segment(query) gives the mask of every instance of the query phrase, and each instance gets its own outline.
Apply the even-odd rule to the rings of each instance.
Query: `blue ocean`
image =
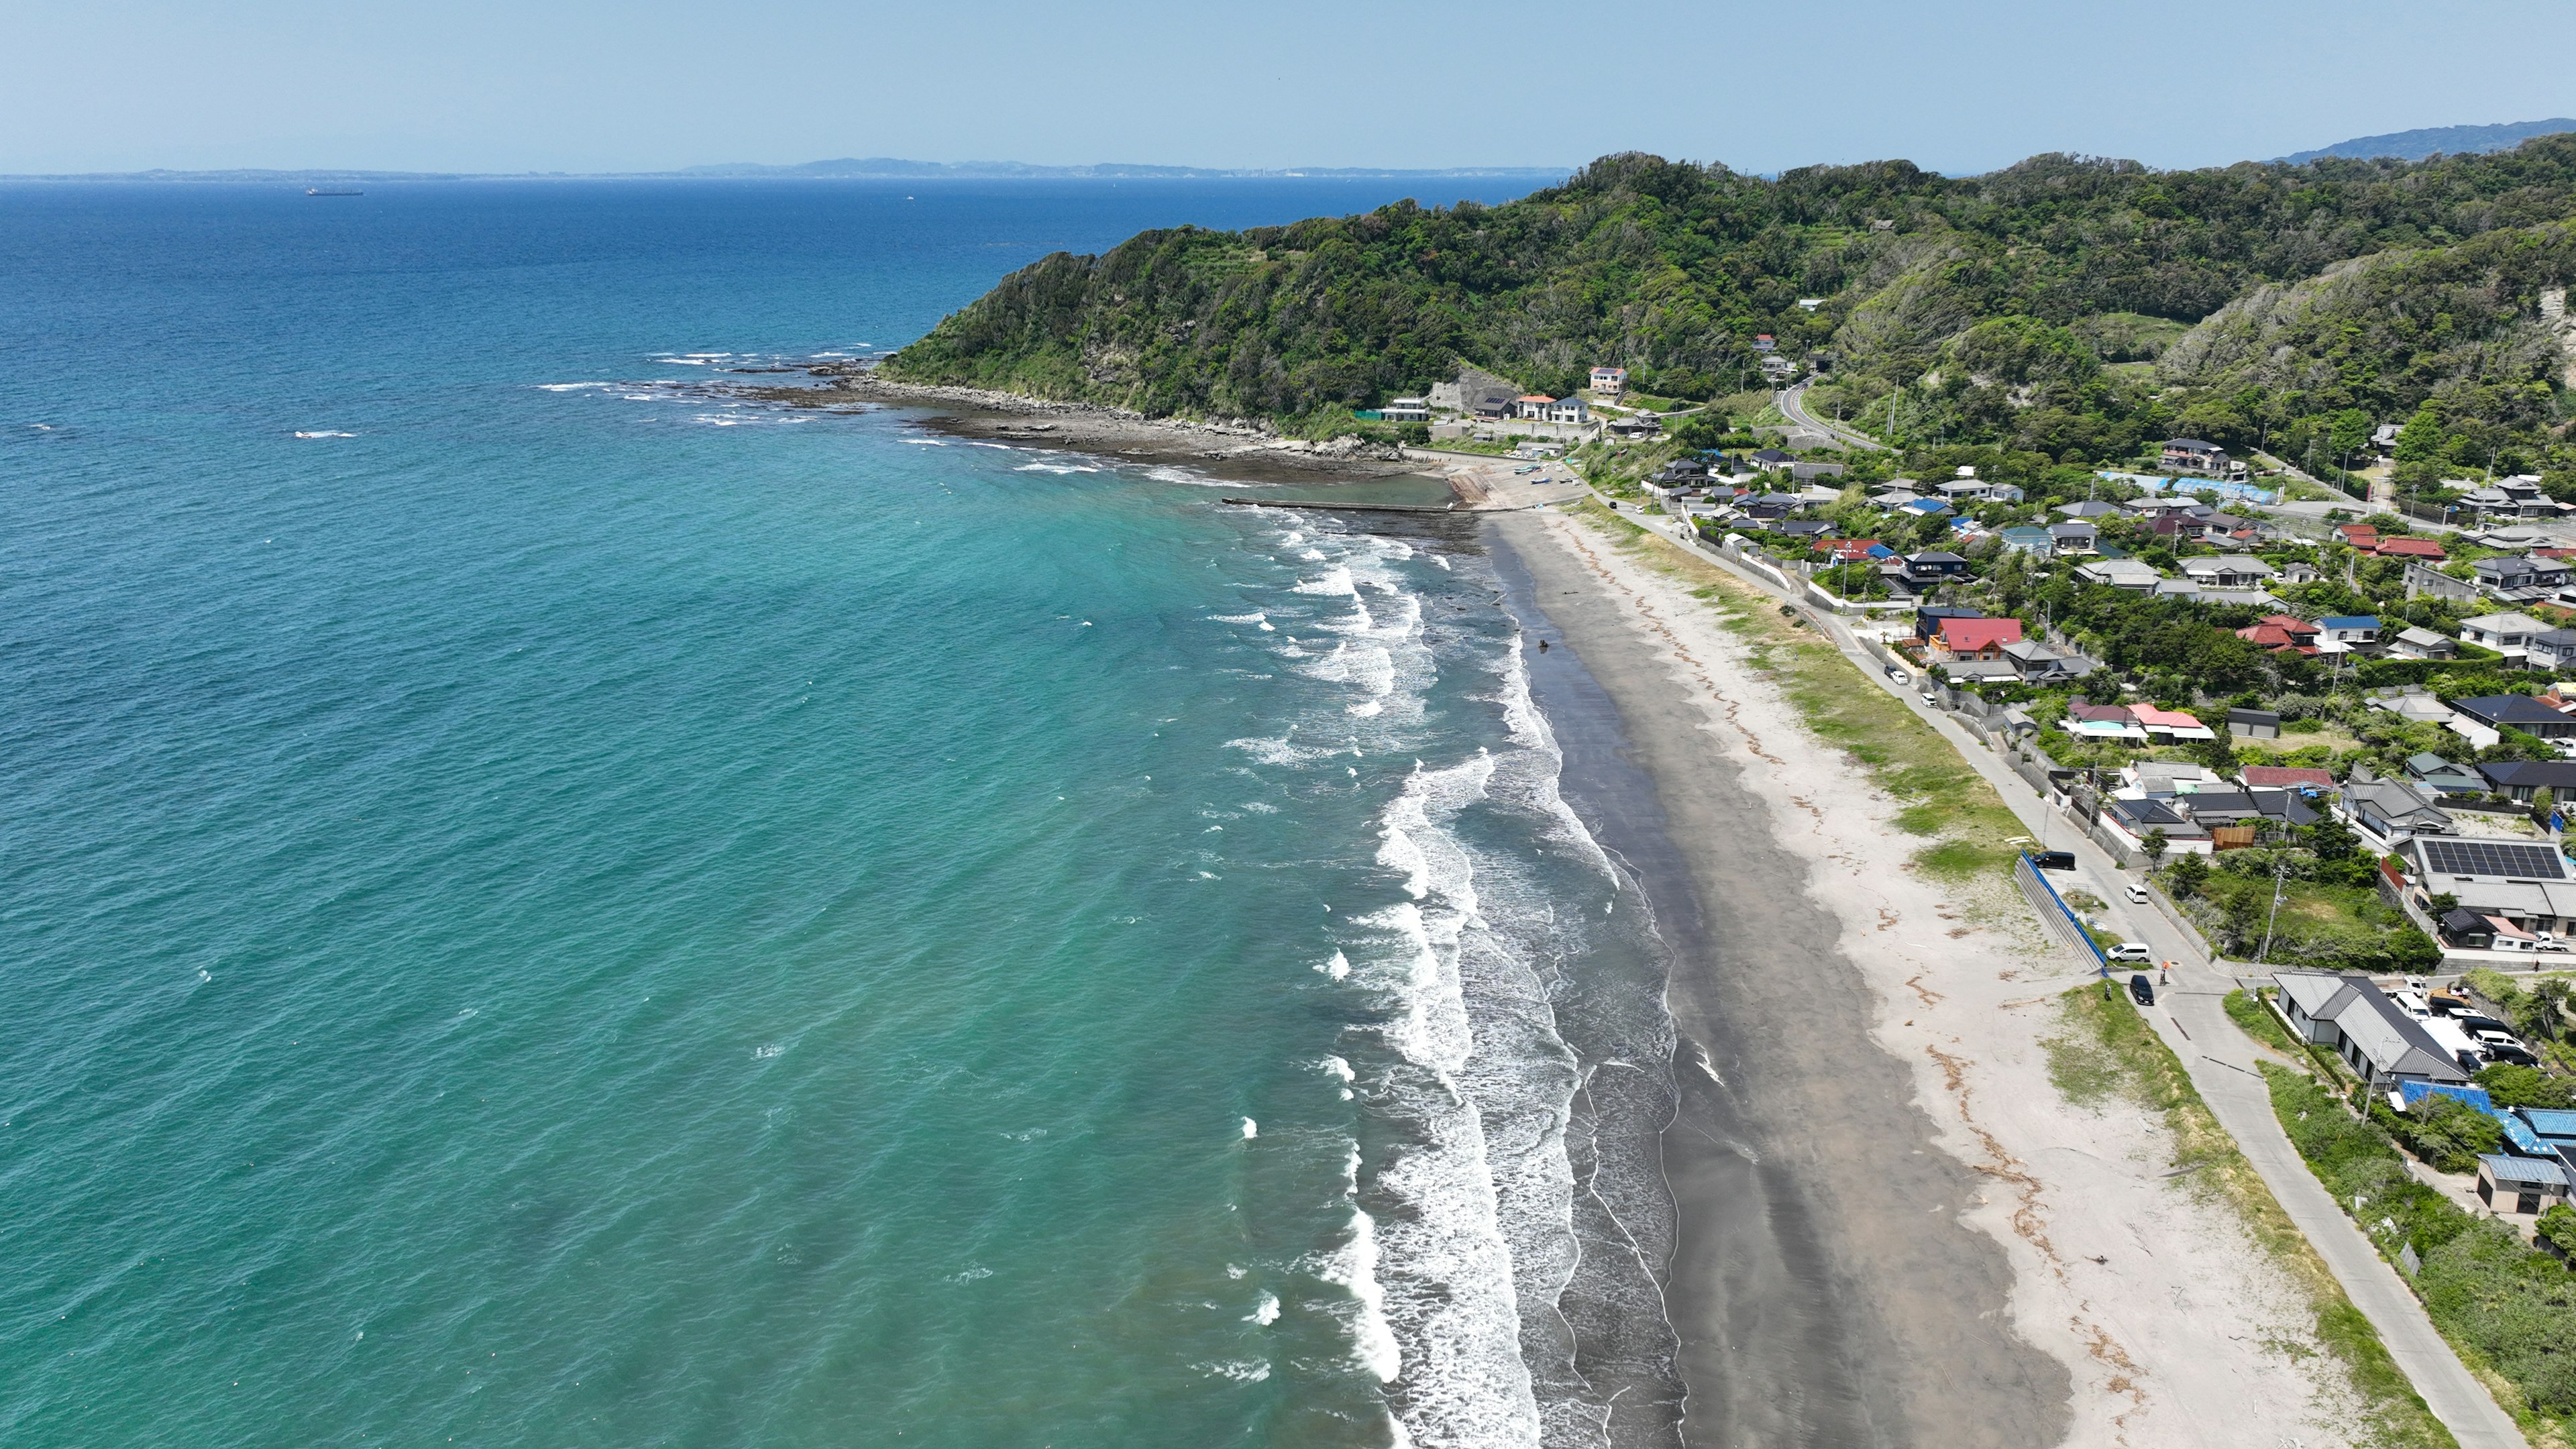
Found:
[[[0,1443],[32,1445],[1077,1446],[1609,1444],[1612,1412],[1586,1327],[1654,1313],[1656,1174],[1635,1130],[1669,1093],[1658,945],[1635,889],[1569,810],[1497,565],[1471,523],[1221,505],[1250,485],[1205,468],[970,440],[906,408],[793,409],[728,391],[904,343],[1023,263],[1166,224],[1234,226],[1364,209],[1403,194],[1393,182],[448,184],[312,199],[293,187],[109,185],[0,187],[0,970]]]

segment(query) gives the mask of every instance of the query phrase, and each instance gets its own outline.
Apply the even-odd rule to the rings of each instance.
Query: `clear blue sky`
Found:
[[[1984,171],[2034,152],[2063,149],[2187,167],[2277,155],[2365,133],[2576,114],[2571,4],[2457,0],[2438,6],[2380,0],[1919,3],[1390,3],[1045,5],[996,0],[917,4],[549,0],[358,3],[269,0],[14,2],[0,55],[0,173],[252,166],[464,170],[642,170],[721,161],[790,162],[847,156],[1215,165],[1553,165],[1632,148],[1757,170],[1898,156],[1950,173]]]

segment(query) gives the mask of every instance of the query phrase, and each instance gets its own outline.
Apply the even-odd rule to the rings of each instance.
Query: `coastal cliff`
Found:
[[[1479,365],[1554,396],[1577,390],[1594,364],[1625,365],[1638,391],[1692,402],[1760,387],[1766,355],[1826,366],[1816,403],[1854,419],[1882,413],[1881,437],[1999,442],[2058,460],[2119,458],[2171,428],[2231,444],[2299,445],[2344,413],[2403,418],[2433,399],[2447,413],[2543,451],[2564,431],[2527,391],[2551,377],[2551,359],[2528,343],[2546,295],[2576,268],[2561,222],[2576,215],[2576,136],[2551,136],[2499,154],[2403,162],[2330,159],[2163,173],[2129,162],[2046,154],[1983,177],[1944,178],[1900,161],[1801,169],[1772,180],[1633,153],[1602,158],[1563,184],[1499,206],[1395,204],[1366,214],[1224,233],[1189,227],[1145,232],[1100,256],[1051,255],[1023,269],[884,363],[884,377],[1171,415],[1265,419],[1304,430]],[[2357,366],[2335,325],[2312,326],[2256,364],[2194,326],[2234,336],[2248,303],[2366,257],[2403,255],[2408,264],[2374,266],[2373,315],[2424,315],[2437,326],[2374,329],[2374,357]]]

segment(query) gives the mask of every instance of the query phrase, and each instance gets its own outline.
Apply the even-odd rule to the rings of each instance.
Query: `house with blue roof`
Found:
[[[2050,557],[2054,548],[2054,540],[2048,529],[2027,525],[2021,525],[2001,529],[1998,536],[2003,547],[2011,551],[2044,559]]]
[[[2329,616],[2318,621],[2320,650],[2326,652],[2338,652],[2325,648],[2329,644],[2340,645],[2343,650],[2370,649],[2380,643],[2381,621],[2375,616],[2358,616]]]
[[[1896,511],[1908,512],[1920,517],[1936,517],[1949,514],[1953,511],[1948,504],[1936,499],[1918,498],[1900,505]]]

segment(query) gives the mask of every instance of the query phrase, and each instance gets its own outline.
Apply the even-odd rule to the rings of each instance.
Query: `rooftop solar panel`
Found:
[[[2419,839],[2426,865],[2433,871],[2461,876],[2488,876],[2529,880],[2560,880],[2568,878],[2562,859],[2554,848],[2545,845],[2469,839]]]

